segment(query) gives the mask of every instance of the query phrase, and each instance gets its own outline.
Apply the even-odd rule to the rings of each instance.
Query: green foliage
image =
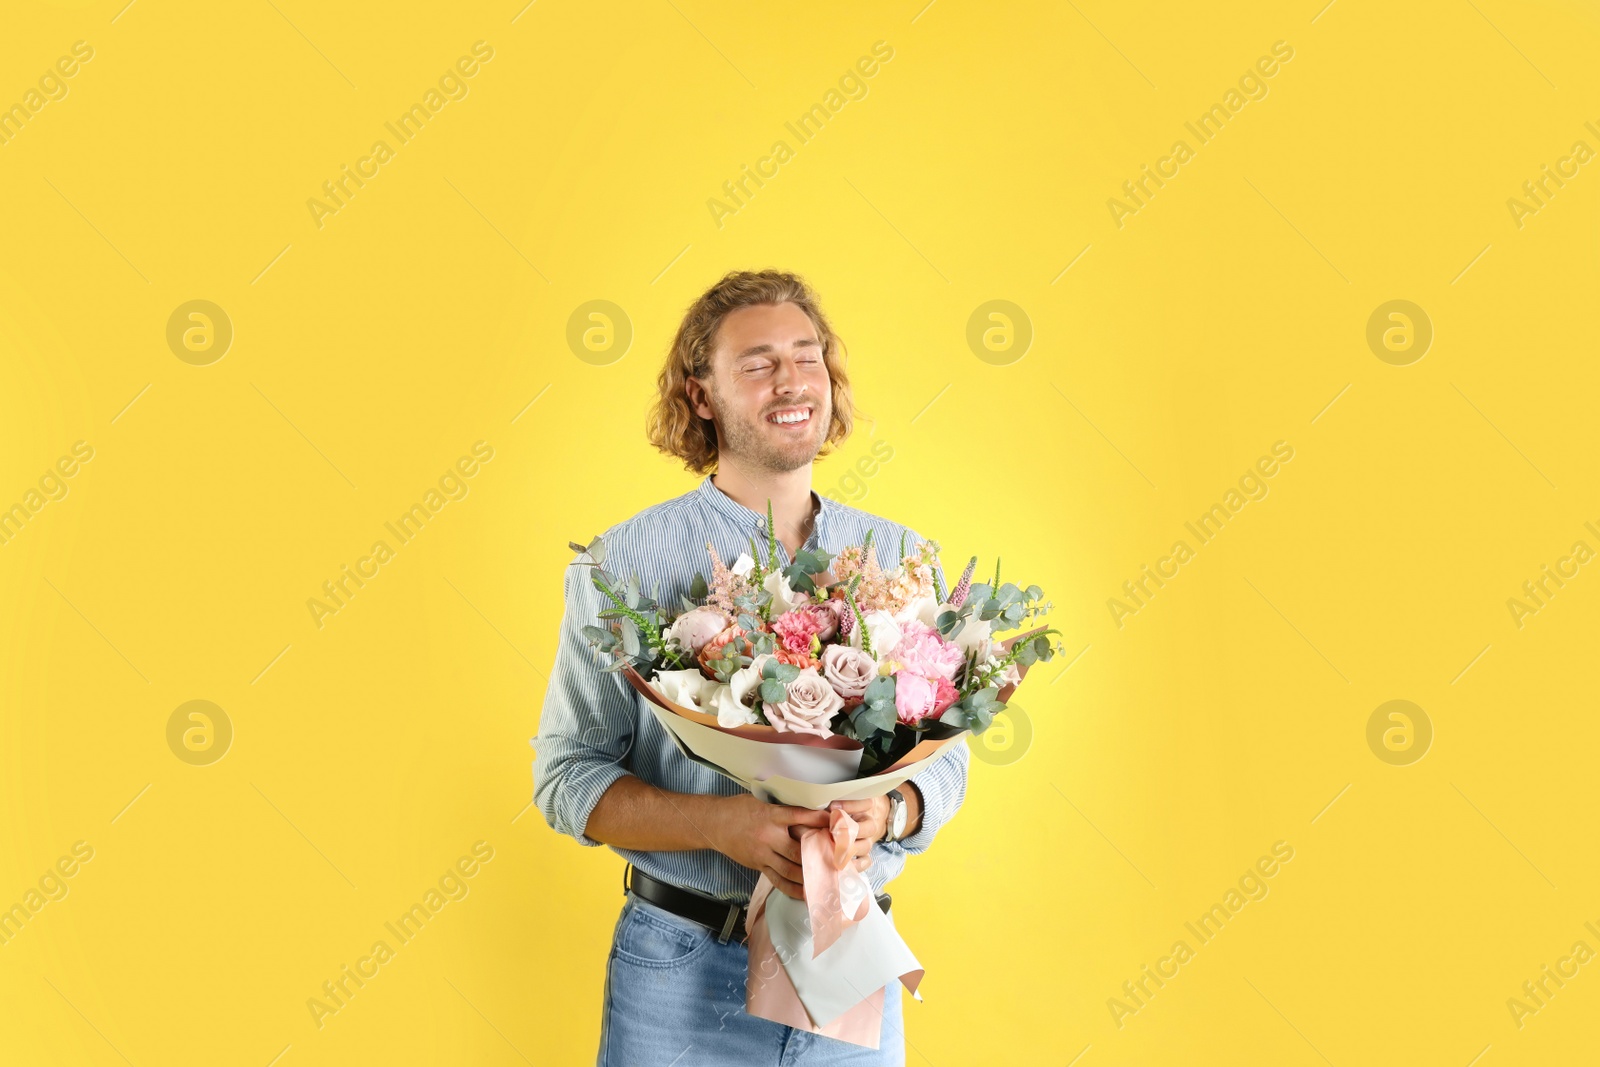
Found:
[[[797,553],[793,562],[782,570],[785,580],[791,588],[815,596],[817,592],[817,587],[811,575],[826,571],[834,558],[832,554],[820,550],[802,550]]]
[[[593,646],[615,658],[605,669],[615,671],[630,663],[646,674],[661,669],[682,669],[685,665],[685,656],[667,645],[663,633],[663,612],[656,599],[660,587],[653,588],[651,597],[643,594],[636,575],[621,584],[601,566],[607,552],[602,538],[597,536],[588,546],[569,541],[569,546],[582,556],[587,556],[591,582],[611,607],[601,611],[598,616],[610,624],[609,628],[586,626],[581,631]]]
[[[762,702],[768,704],[778,704],[787,697],[787,685],[799,676],[801,668],[770,658],[763,664],[761,674],[760,693]]]
[[[995,688],[984,688],[965,696],[956,704],[945,710],[940,717],[940,722],[958,728],[970,729],[977,734],[984,732],[992,723],[994,716],[1006,708],[998,699],[999,690]]]

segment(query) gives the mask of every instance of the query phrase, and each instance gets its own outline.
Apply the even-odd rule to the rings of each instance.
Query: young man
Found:
[[[549,825],[588,846],[606,844],[630,863],[631,873],[608,964],[599,1059],[600,1065],[883,1065],[904,1063],[900,987],[887,990],[878,1052],[752,1017],[744,1011],[747,962],[743,908],[761,873],[790,897],[802,896],[798,838],[807,827],[827,826],[827,812],[763,803],[736,783],[683,756],[625,680],[600,668],[580,631],[602,610],[586,569],[575,557],[565,574],[565,617],[535,745],[534,796]],[[707,542],[730,564],[754,540],[765,545],[769,498],[783,565],[804,548],[835,552],[872,534],[875,546],[919,545],[916,531],[822,497],[811,489],[812,462],[849,436],[854,414],[842,347],[805,283],[792,274],[767,271],[728,274],[688,309],[659,378],[659,394],[649,420],[649,440],[704,478],[697,488],[605,530],[606,569],[621,579],[637,573],[645,590],[659,582],[662,603],[677,603],[697,571],[708,570]],[[883,887],[960,807],[965,791],[969,750],[958,744],[889,797],[842,803],[862,825],[855,856],[887,911]]]

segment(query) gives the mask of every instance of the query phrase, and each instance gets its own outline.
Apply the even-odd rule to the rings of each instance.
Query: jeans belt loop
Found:
[[[722,945],[727,944],[742,909],[740,905],[731,902],[728,906],[728,912],[718,937],[718,943]]]

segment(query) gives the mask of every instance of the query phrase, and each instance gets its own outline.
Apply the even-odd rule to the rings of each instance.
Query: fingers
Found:
[[[875,798],[860,800],[846,800],[830,802],[829,808],[836,808],[844,811],[859,820],[859,817],[870,812],[875,803]]]
[[[830,823],[830,816],[826,809],[817,810],[795,807],[779,807],[780,819],[791,827],[816,827],[827,828]]]
[[[786,881],[797,884],[803,882],[803,871],[801,865],[775,853],[769,859],[765,869],[774,873]]]
[[[875,842],[858,838],[851,847],[850,856],[858,858],[865,856],[870,857]]]
[[[872,858],[870,855],[856,857],[853,861],[858,871],[865,872],[871,866]]]
[[[802,862],[801,845],[793,836],[785,836],[771,846],[774,852],[797,865]]]
[[[804,892],[802,884],[783,877],[769,867],[762,869],[775,889],[785,895],[795,899],[804,899]]]

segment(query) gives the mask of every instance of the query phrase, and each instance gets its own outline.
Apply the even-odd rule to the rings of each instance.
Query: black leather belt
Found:
[[[707,927],[717,933],[719,943],[727,943],[730,939],[741,943],[746,940],[745,922],[747,907],[744,903],[723,901],[655,879],[629,864],[624,869],[624,893],[631,891],[640,898],[664,910]],[[881,911],[888,912],[891,902],[890,894],[877,895],[876,899]]]

